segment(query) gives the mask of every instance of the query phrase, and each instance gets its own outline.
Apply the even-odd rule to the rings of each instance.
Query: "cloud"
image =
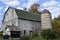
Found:
[[[43,9],[47,9],[51,12],[52,16],[52,20],[54,17],[58,17],[59,14],[60,16],[60,8],[59,10],[60,7],[56,7],[52,6],[54,7],[47,7]]]
[[[60,7],[60,4],[58,4],[58,7]]]
[[[3,9],[2,5],[1,7],[0,5],[0,10]]]
[[[19,5],[19,1],[17,0],[1,0],[2,2],[9,6],[15,6]]]
[[[59,14],[60,16],[60,8],[59,10],[60,6],[60,3],[54,0],[51,0],[51,1],[43,3],[42,5],[43,9],[47,9],[51,12],[52,16],[52,20],[54,17],[58,17]]]
[[[16,8],[19,9],[23,10],[23,8],[19,7]]]
[[[43,3],[42,6],[45,7],[55,6],[60,2],[57,2],[53,0],[51,0],[51,1]]]
[[[31,5],[35,3],[38,3],[40,0],[0,0],[1,1],[6,4],[6,7],[4,7],[4,13],[7,10],[8,6],[11,6],[11,7],[16,7],[17,9],[20,9],[23,10],[23,8],[25,8],[26,7],[27,9],[29,9]],[[56,13],[57,15],[60,14],[59,12],[60,12],[59,8],[60,8],[60,2],[54,0],[47,1],[41,4],[42,8],[39,9],[41,11],[40,9],[48,9],[51,12],[52,16],[56,17],[56,16],[54,16]],[[3,7],[0,7],[1,10]],[[26,1],[28,1],[26,2]],[[9,5],[7,6],[7,5]],[[54,15],[53,15],[54,14]]]
[[[5,12],[8,8],[8,6],[5,6],[4,11]]]
[[[19,5],[27,8],[30,8],[31,5],[38,2],[40,0],[22,0],[24,1],[20,0],[21,1],[17,0],[0,0],[1,1],[5,4],[9,6],[14,6],[12,7],[19,6]],[[27,2],[26,3],[26,1],[27,1]]]
[[[3,6],[0,6],[0,15],[1,17],[3,14],[1,12],[3,10]]]
[[[28,0],[28,2],[23,4],[23,6],[24,6],[29,9],[31,5],[38,2],[40,0]]]
[[[0,13],[0,17],[1,16],[4,14]]]
[[[60,16],[60,11],[59,7],[54,7],[56,8],[53,8],[50,10],[52,15],[52,18],[57,17],[58,17],[59,14]]]

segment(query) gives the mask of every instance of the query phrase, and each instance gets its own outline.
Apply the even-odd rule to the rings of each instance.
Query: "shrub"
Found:
[[[33,33],[32,37],[36,37],[40,35],[37,33]]]
[[[3,35],[3,33],[0,33],[0,39]]]
[[[21,37],[21,40],[30,40],[30,37],[28,36],[25,36]]]
[[[57,37],[55,32],[49,29],[45,29],[47,30],[43,30],[41,33],[41,35],[43,38],[53,40],[51,39],[56,39]]]

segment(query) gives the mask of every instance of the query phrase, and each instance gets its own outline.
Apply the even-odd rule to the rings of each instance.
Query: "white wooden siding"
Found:
[[[7,25],[12,25],[13,22],[14,26],[17,26],[18,28],[18,18],[16,14],[15,10],[10,8],[7,12],[4,19],[4,22],[2,23],[3,29],[4,30]]]

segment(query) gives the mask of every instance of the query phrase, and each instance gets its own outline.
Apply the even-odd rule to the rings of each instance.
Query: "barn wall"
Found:
[[[29,35],[29,31],[34,31],[35,29],[40,30],[41,28],[41,23],[39,22],[31,21],[20,19],[18,21],[18,25],[21,31],[22,31],[21,34],[24,35],[24,30],[26,30],[27,35]]]
[[[12,23],[16,26],[18,26],[18,18],[16,14],[15,10],[10,8],[5,15],[4,22],[2,23],[3,27],[3,29],[4,31],[7,25],[12,25]]]

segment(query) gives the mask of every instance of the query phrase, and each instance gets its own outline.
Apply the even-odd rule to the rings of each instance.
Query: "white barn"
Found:
[[[40,32],[40,30],[45,28],[46,29],[51,28],[51,15],[49,11],[45,9],[45,10],[42,11],[44,12],[36,13],[32,13],[25,11],[17,9],[16,9],[9,7],[5,13],[3,19],[2,23],[3,27],[3,33],[4,31],[7,27],[12,31],[20,31],[20,35],[22,36],[27,35],[32,35],[32,33],[36,31]],[[45,20],[44,17],[48,18]],[[46,21],[47,19],[48,21]],[[49,20],[48,19],[49,17]],[[48,24],[48,25],[47,26],[47,24]]]

